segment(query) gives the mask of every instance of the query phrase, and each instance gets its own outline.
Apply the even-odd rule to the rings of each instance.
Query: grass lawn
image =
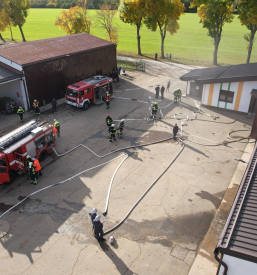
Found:
[[[211,66],[214,47],[211,39],[207,35],[207,30],[203,29],[196,14],[184,14],[179,22],[180,26],[178,33],[173,36],[167,35],[165,42],[165,53],[172,54],[172,61],[189,64],[204,65]],[[246,27],[241,26],[240,22],[236,16],[231,24],[225,24],[218,52],[218,61],[220,65],[235,64],[245,63],[247,55],[247,44],[243,37],[247,31]],[[61,9],[30,9],[28,18],[23,28],[25,36],[27,40],[36,40],[65,35],[65,32],[54,25],[57,16],[61,13]],[[119,55],[137,56],[136,27],[121,22],[117,17],[116,22],[119,26],[119,41],[117,49]],[[143,26],[141,30],[141,44],[142,52],[145,57],[153,58],[156,51],[160,57],[161,40],[159,32],[152,32]],[[106,39],[107,37],[104,30],[96,26],[93,21],[93,28],[90,34]],[[15,41],[21,41],[21,36],[18,27],[12,29]],[[252,53],[251,62],[257,62],[257,52],[255,46]],[[10,32],[8,30],[2,34],[4,38],[10,41]],[[89,10],[90,17],[94,20],[95,10]]]

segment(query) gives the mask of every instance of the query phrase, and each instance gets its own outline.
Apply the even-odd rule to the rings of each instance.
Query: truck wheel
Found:
[[[85,102],[83,106],[83,109],[86,110],[89,108],[89,103],[87,102]]]
[[[45,150],[41,152],[39,158],[39,160],[40,162],[45,160],[46,159],[48,154],[46,150]]]

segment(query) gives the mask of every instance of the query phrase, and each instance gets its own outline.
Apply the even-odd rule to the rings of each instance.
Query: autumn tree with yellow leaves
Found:
[[[140,33],[140,29],[143,23],[143,20],[146,16],[146,10],[145,3],[146,5],[146,0],[123,0],[120,5],[119,8],[119,18],[125,23],[131,24],[132,25],[136,25],[137,29],[137,37],[138,55],[142,55],[141,50],[140,38],[141,39]]]
[[[73,34],[87,32],[85,33],[90,33],[91,23],[91,21],[87,15],[86,9],[82,7],[74,6],[76,7],[72,7],[67,11],[62,11],[61,15],[58,17],[55,23],[56,26],[59,26],[59,28],[64,30],[67,34]]]
[[[166,37],[167,31],[172,35],[178,32],[179,26],[178,21],[180,17],[184,12],[185,8],[183,3],[180,2],[180,0],[157,0],[159,1],[153,0],[146,0],[146,18],[143,20],[146,26],[154,32],[158,27],[160,32],[161,38],[161,58],[164,58],[164,42]]]
[[[248,52],[247,59],[246,63],[249,63],[255,38],[254,39],[257,29],[257,0],[240,0],[238,4],[238,8],[239,18],[241,22],[241,24],[246,26],[250,31],[251,32],[245,35],[244,36],[245,40],[249,43],[247,49],[248,47]]]
[[[108,37],[109,41],[110,41],[117,44],[118,42],[118,25],[114,23],[113,19],[116,14],[116,10],[112,10],[112,7],[113,6],[104,4],[100,6],[100,10],[97,10],[95,19],[97,24],[102,28],[106,30]]]
[[[234,9],[233,5],[235,1],[233,0],[193,0],[191,7],[195,7],[198,6],[197,12],[200,19],[200,23],[203,23],[203,27],[208,29],[208,35],[213,39],[214,45],[213,61],[213,65],[218,65],[217,58],[217,54],[219,45],[221,38],[223,27],[225,23],[231,23],[234,17],[233,14]]]

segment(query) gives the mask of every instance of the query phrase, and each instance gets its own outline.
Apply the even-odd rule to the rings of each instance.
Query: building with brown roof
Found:
[[[53,98],[59,99],[64,97],[66,88],[68,85],[95,75],[105,75],[110,73],[116,66],[116,44],[85,33],[65,36],[22,43],[11,44],[0,46],[0,98],[4,90],[8,90],[10,97],[18,102],[21,100],[26,110],[31,106],[34,99],[39,100],[40,104],[43,105],[43,99],[46,103],[50,103]],[[7,77],[1,76],[1,71],[7,71],[11,72]],[[9,85],[12,81],[12,86]],[[16,75],[16,77],[10,75]]]

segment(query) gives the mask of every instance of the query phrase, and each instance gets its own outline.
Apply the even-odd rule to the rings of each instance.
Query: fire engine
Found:
[[[46,158],[48,153],[55,147],[55,139],[53,135],[53,126],[46,123],[35,120],[33,120],[28,123],[7,134],[0,138],[0,185],[4,183],[11,183],[14,179],[17,174],[24,174],[27,168],[26,161],[27,160],[26,156],[28,155],[32,157],[35,157],[41,161],[42,161]]]
[[[113,79],[109,77],[101,76],[95,76],[88,79],[82,80],[74,84],[68,85],[66,92],[66,103],[85,110],[89,109],[89,104],[92,103],[98,105],[104,102],[107,91],[111,96],[113,93]]]

